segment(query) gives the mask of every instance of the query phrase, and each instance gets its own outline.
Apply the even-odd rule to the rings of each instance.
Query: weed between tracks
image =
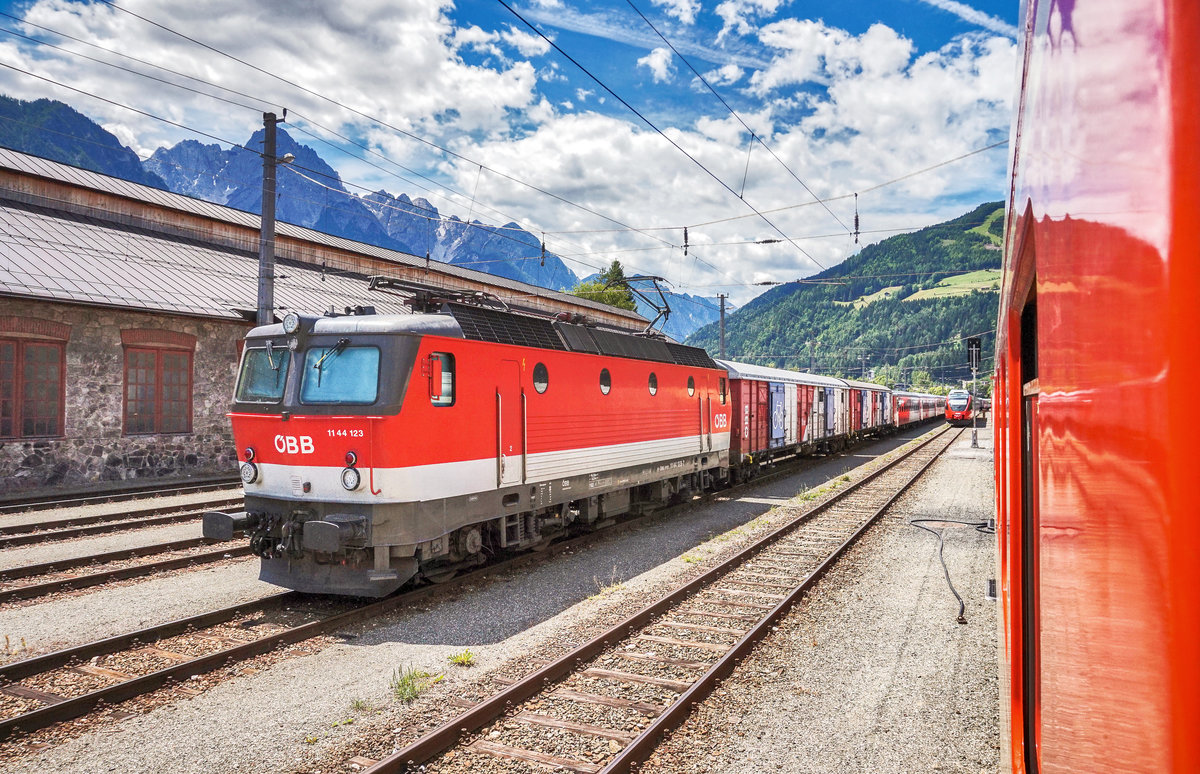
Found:
[[[445,678],[444,674],[435,677],[424,671],[410,666],[395,670],[389,684],[394,696],[399,700],[405,703],[411,703],[426,689]]]
[[[475,654],[468,648],[459,653],[450,655],[447,660],[454,665],[465,667],[471,667],[475,665]]]

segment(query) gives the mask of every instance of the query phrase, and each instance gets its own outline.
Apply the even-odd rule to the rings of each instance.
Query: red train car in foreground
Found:
[[[1007,748],[1002,756],[1006,769],[1017,772],[1200,772],[1200,511],[1195,424],[1187,415],[1200,383],[1200,131],[1200,4],[1192,0],[1024,0],[1023,73],[1012,136],[1012,171],[993,393],[997,474],[1002,703]]]

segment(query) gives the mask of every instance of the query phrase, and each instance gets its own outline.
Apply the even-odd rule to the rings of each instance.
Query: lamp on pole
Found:
[[[281,163],[286,164],[294,160],[293,154],[287,154],[281,158],[276,158],[276,127],[278,123],[286,121],[286,108],[281,119],[273,113],[267,112],[263,114],[264,126],[263,173],[257,308],[257,325],[265,325],[274,322],[274,262],[276,175],[276,166]]]

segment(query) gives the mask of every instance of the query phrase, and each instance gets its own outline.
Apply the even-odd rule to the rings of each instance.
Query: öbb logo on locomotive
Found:
[[[286,436],[281,434],[275,436],[274,441],[275,448],[279,453],[294,454],[311,454],[315,451],[313,440],[310,436]]]
[[[258,326],[248,333],[230,415],[241,459],[246,511],[205,515],[204,535],[228,540],[241,529],[261,560],[260,578],[298,591],[378,597],[416,580],[437,581],[484,562],[484,557],[540,544],[556,536],[590,530],[619,516],[645,512],[755,475],[781,457],[838,450],[856,439],[940,415],[940,397],[891,392],[879,385],[714,360],[703,350],[574,319],[554,319],[491,306],[475,298],[439,299],[437,304],[414,303],[413,314],[289,317],[281,324]],[[742,419],[731,433],[731,415]]]

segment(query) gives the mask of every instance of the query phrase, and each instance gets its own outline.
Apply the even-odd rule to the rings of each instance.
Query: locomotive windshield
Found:
[[[336,344],[311,348],[306,352],[300,386],[300,402],[304,404],[349,404],[366,405],[375,403],[378,395],[380,355],[380,348],[372,346],[348,346],[348,339],[341,339]]]
[[[266,347],[253,347],[246,350],[238,380],[235,396],[235,401],[254,403],[277,403],[282,399],[292,354],[285,347],[275,347],[269,342]]]
[[[948,397],[948,406],[954,410],[961,410],[967,408],[969,401],[969,393],[962,391],[952,391]]]

